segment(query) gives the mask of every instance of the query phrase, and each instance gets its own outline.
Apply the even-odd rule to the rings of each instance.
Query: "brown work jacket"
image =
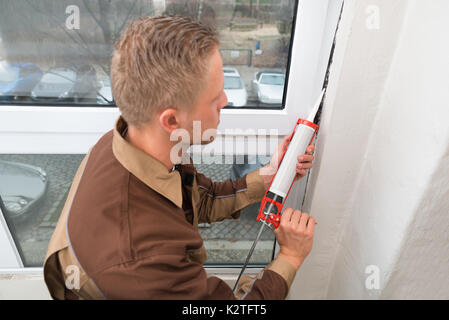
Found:
[[[55,299],[284,299],[297,270],[286,260],[276,258],[254,278],[242,276],[236,296],[224,281],[216,277],[208,277],[202,263],[206,262],[206,251],[198,229],[198,223],[240,218],[240,209],[261,200],[265,192],[262,178],[258,170],[234,181],[214,182],[197,172],[192,164],[177,165],[175,170],[169,170],[159,161],[127,142],[124,137],[127,129],[127,123],[120,116],[113,130],[109,131],[95,144],[82,161],[75,176],[62,212],[49,244],[44,263],[44,279],[51,295]]]

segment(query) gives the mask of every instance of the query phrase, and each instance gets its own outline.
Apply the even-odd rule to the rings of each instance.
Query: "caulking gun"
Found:
[[[288,140],[288,146],[284,153],[280,158],[277,170],[272,179],[269,187],[261,202],[261,204],[257,218],[262,223],[257,236],[251,248],[233,289],[235,293],[240,279],[245,269],[260,238],[265,225],[273,230],[278,228],[280,223],[281,211],[291,189],[294,183],[294,179],[296,175],[296,170],[297,156],[305,154],[307,147],[311,144],[319,126],[313,123],[316,114],[318,110],[324,95],[326,89],[323,89],[311,112],[306,120],[299,118]]]

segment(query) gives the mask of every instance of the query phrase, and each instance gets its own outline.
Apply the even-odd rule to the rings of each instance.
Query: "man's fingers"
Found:
[[[304,169],[299,169],[301,170],[297,170],[297,175],[295,177],[295,181],[299,179],[300,178],[304,177],[307,173],[308,172]]]
[[[299,223],[300,219],[302,215],[302,214],[299,210],[295,210],[292,215],[290,221],[292,226],[293,225],[295,228]]]
[[[314,229],[314,227],[316,223],[315,219],[313,217],[309,217],[309,219],[306,229],[306,233],[310,235],[313,235]]]
[[[296,166],[297,171],[303,169],[309,169],[313,167],[313,164],[311,163],[298,163]]]
[[[283,211],[280,224],[285,227],[290,225],[299,229],[303,231],[313,231],[315,223],[317,224],[314,218],[308,215],[308,213],[304,213],[298,210],[293,210],[292,208],[288,208]]]
[[[288,144],[289,136],[285,136],[280,145],[280,151],[285,151],[285,150],[288,146]]]
[[[307,224],[309,220],[309,215],[306,213],[302,213],[301,218],[299,222],[299,230],[305,231],[307,226]]]
[[[293,214],[293,210],[290,208],[288,208],[284,210],[281,217],[281,222],[280,224],[284,226],[288,224],[290,222],[292,214]]]
[[[305,154],[307,155],[299,155],[297,158],[299,163],[303,163],[312,162],[314,160],[314,156],[313,155],[309,155]]]
[[[313,230],[315,229],[315,225],[317,224],[314,218],[313,217],[309,217],[309,222],[307,224],[306,231],[305,229],[306,237],[313,237]]]
[[[315,150],[315,149],[314,145],[311,144],[307,149],[306,153],[311,154],[313,154]]]

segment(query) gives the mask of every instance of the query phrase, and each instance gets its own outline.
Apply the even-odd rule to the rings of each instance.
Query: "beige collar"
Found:
[[[118,161],[129,171],[148,186],[171,201],[180,208],[182,208],[182,199],[181,178],[180,174],[176,169],[169,172],[165,165],[158,160],[143,151],[132,145],[123,138],[124,134],[127,130],[128,126],[124,119],[120,116],[116,122],[113,132],[113,139],[112,146],[113,152]]]

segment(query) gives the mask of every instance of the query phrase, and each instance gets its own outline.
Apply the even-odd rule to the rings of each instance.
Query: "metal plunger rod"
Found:
[[[264,228],[265,224],[266,223],[262,223],[257,236],[254,242],[253,243],[251,248],[248,254],[245,262],[237,279],[232,292],[236,293],[237,288],[239,281],[247,266],[255,248],[260,238]],[[273,208],[273,203],[270,203],[270,205],[268,209],[265,213],[265,217],[267,217],[271,212],[272,206]]]
[[[240,279],[248,264],[253,252],[262,233],[264,228],[265,224],[262,223],[259,230],[258,234],[254,242],[253,243],[245,262],[237,279],[233,289],[233,292],[236,293],[237,287]]]

